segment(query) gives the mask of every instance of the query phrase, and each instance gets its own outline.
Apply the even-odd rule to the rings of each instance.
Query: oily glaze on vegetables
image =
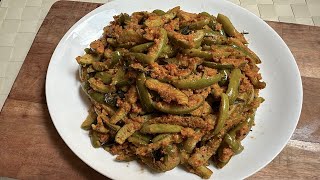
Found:
[[[91,100],[92,104],[88,116],[82,124],[83,129],[88,130],[93,147],[102,147],[113,155],[117,155],[116,160],[121,161],[139,160],[155,171],[160,172],[168,171],[180,165],[190,172],[198,175],[203,178],[210,178],[212,172],[209,167],[211,163],[220,169],[227,164],[233,156],[241,152],[244,148],[240,143],[249,132],[254,124],[255,112],[264,99],[259,96],[259,90],[264,88],[266,84],[262,82],[257,64],[261,63],[259,57],[248,48],[248,43],[242,33],[236,30],[227,16],[220,14],[216,17],[205,12],[199,14],[182,11],[179,6],[168,11],[156,10],[152,12],[135,12],[131,15],[123,13],[114,17],[114,21],[104,28],[103,36],[90,44],[90,48],[85,49],[85,54],[76,58],[80,68],[80,78],[82,88]]]

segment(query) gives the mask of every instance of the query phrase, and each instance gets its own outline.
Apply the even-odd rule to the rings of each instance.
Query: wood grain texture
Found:
[[[302,76],[309,77],[320,78],[320,44],[319,27],[303,25],[284,23],[268,22],[269,25],[274,28],[286,43],[290,49],[294,56],[297,61],[298,66]]]
[[[56,46],[62,37],[73,24],[87,13],[99,6],[99,4],[61,1],[53,5],[43,23],[35,39],[17,78],[0,114],[0,176],[4,176],[22,179],[103,179],[106,178],[89,167],[77,157],[66,145],[58,134],[53,125],[47,109],[45,98],[45,79],[47,68],[52,54]],[[273,27],[289,46],[297,61],[302,77],[304,92],[303,108],[298,126],[290,142],[280,154],[267,166],[248,179],[316,179],[320,177],[320,98],[319,94],[320,84],[320,28],[300,25],[267,22]]]

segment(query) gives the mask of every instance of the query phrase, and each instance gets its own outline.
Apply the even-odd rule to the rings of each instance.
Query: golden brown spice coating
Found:
[[[168,116],[163,116],[155,118],[152,119],[147,122],[150,123],[162,123],[178,125],[186,127],[195,128],[199,128],[203,129],[212,128],[209,121],[205,121],[205,120],[199,117],[182,116],[172,115],[166,115]]]
[[[187,170],[204,178],[209,178],[212,172],[206,167],[210,164],[210,158],[214,158],[218,162],[228,162],[236,153],[224,141],[225,135],[241,124],[245,123],[249,116],[254,116],[255,111],[263,100],[259,95],[260,88],[253,85],[262,79],[259,69],[254,59],[255,55],[244,43],[242,34],[231,35],[225,34],[226,27],[213,16],[205,13],[191,13],[183,11],[177,7],[165,12],[136,12],[130,15],[124,13],[113,17],[114,21],[104,28],[103,37],[90,43],[90,48],[85,55],[76,58],[82,69],[81,81],[84,89],[93,104],[93,121],[90,127],[90,137],[95,147],[102,146],[113,155],[117,155],[116,160],[121,161],[128,161],[139,159],[155,171],[162,172],[170,170],[179,164],[185,166]],[[221,123],[222,96],[229,97],[231,88],[236,89],[237,97],[234,102],[230,100],[230,107],[226,111],[227,117],[220,131],[215,134],[215,130]],[[252,127],[248,123],[238,128],[235,134],[235,141],[240,144]],[[203,36],[213,41],[215,35],[226,40],[209,46],[204,43]],[[186,48],[193,48],[200,51],[199,55],[186,54]],[[212,81],[211,77],[221,77],[222,69],[227,74],[225,80]],[[230,74],[235,68],[242,74],[236,79],[231,79]],[[219,67],[208,67],[204,62],[217,63]],[[194,83],[204,88],[188,87],[182,87]],[[179,86],[179,80],[190,82]],[[199,41],[195,36],[200,32]],[[229,85],[238,84],[236,88]],[[138,49],[139,53],[133,50]]]
[[[219,158],[219,161],[223,162],[227,162],[231,157],[232,155],[233,157],[234,153],[232,149],[228,147],[226,147],[222,149],[222,154]]]
[[[161,97],[163,100],[164,101],[169,103],[172,101],[174,101],[178,103],[179,104],[184,105],[188,104],[188,97],[183,93],[171,85],[164,83],[162,83],[156,80],[148,79],[145,83],[146,87],[150,89],[151,90],[158,92]]]

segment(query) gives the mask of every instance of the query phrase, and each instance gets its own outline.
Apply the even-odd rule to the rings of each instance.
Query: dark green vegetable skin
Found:
[[[240,81],[242,74],[241,75],[241,70],[239,69],[235,69],[231,71],[229,82],[228,88],[226,94],[228,95],[230,104],[233,104],[236,99],[237,95],[238,97]]]
[[[131,16],[125,13],[115,16],[114,27],[109,26],[104,29],[103,37],[85,49],[86,54],[75,58],[80,66],[79,73],[82,88],[91,100],[93,104],[86,119],[81,125],[84,130],[88,130],[93,148],[102,147],[111,152],[113,147],[120,149],[115,152],[118,161],[130,161],[138,158],[152,169],[158,172],[168,171],[181,164],[189,171],[203,178],[210,178],[212,172],[207,166],[211,158],[217,167],[221,168],[227,164],[233,156],[240,153],[244,149],[241,142],[249,132],[254,123],[255,109],[265,100],[257,93],[267,85],[259,79],[257,66],[261,61],[257,55],[249,49],[243,34],[237,31],[227,16],[220,14],[216,17],[204,12],[192,15],[181,11],[179,6],[165,12],[158,9],[151,13],[145,12],[136,12]],[[246,86],[247,77],[253,86]]]
[[[136,84],[137,90],[139,97],[139,98],[144,109],[148,112],[150,112],[154,110],[152,101],[151,96],[148,91],[147,87],[145,85],[146,78],[144,73],[140,73],[137,78]]]
[[[132,57],[144,64],[150,64],[154,62],[159,56],[161,53],[163,49],[163,48],[167,42],[168,41],[167,32],[165,29],[160,29],[159,36],[159,43],[151,45],[150,44],[150,49],[154,49],[153,51],[149,51],[147,54],[141,53],[137,52],[139,53],[131,52],[127,54],[127,55]],[[141,48],[145,48],[146,44],[144,47],[134,47],[135,51],[137,51]]]
[[[214,76],[203,77],[199,79],[188,79],[174,80],[170,83],[172,84],[176,87],[180,89],[202,89],[212,85],[212,84],[216,83],[220,81],[222,77],[222,74],[218,74]]]
[[[227,118],[228,118],[229,114],[228,111],[229,113],[229,100],[228,96],[224,93],[221,94],[221,99],[219,111],[219,115],[217,124],[214,130],[214,134],[218,134],[223,127]]]

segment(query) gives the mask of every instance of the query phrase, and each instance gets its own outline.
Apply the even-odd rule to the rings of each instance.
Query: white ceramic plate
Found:
[[[291,136],[298,121],[302,105],[302,86],[299,71],[294,58],[287,46],[274,30],[263,21],[248,11],[238,6],[223,0],[163,0],[159,1],[151,0],[118,0],[106,4],[92,11],[80,20],[67,32],[58,45],[52,57],[48,70],[46,84],[46,94],[48,107],[55,127],[63,139],[73,152],[87,164],[102,174],[114,179],[199,179],[196,175],[186,172],[182,168],[177,168],[169,172],[156,174],[150,173],[147,168],[143,168],[135,162],[125,163],[114,162],[114,157],[102,149],[95,149],[91,147],[88,133],[79,127],[86,116],[89,103],[86,97],[80,89],[80,83],[78,77],[78,66],[75,60],[76,56],[83,54],[83,49],[88,46],[90,42],[100,37],[102,33],[102,29],[112,20],[112,16],[123,12],[130,13],[144,10],[151,11],[155,9],[167,10],[178,5],[184,10],[192,12],[200,12],[205,11],[213,14],[222,13],[228,16],[239,31],[245,30],[250,33],[245,37],[249,40],[249,47],[262,58],[261,71],[263,78],[267,84],[266,89],[262,90],[261,94],[266,100],[258,110],[256,116],[256,125],[253,130],[243,142],[245,149],[242,153],[232,158],[228,165],[221,170],[217,170],[211,167],[214,171],[212,178],[219,179],[242,179],[251,175],[268,164],[284,147]]]

